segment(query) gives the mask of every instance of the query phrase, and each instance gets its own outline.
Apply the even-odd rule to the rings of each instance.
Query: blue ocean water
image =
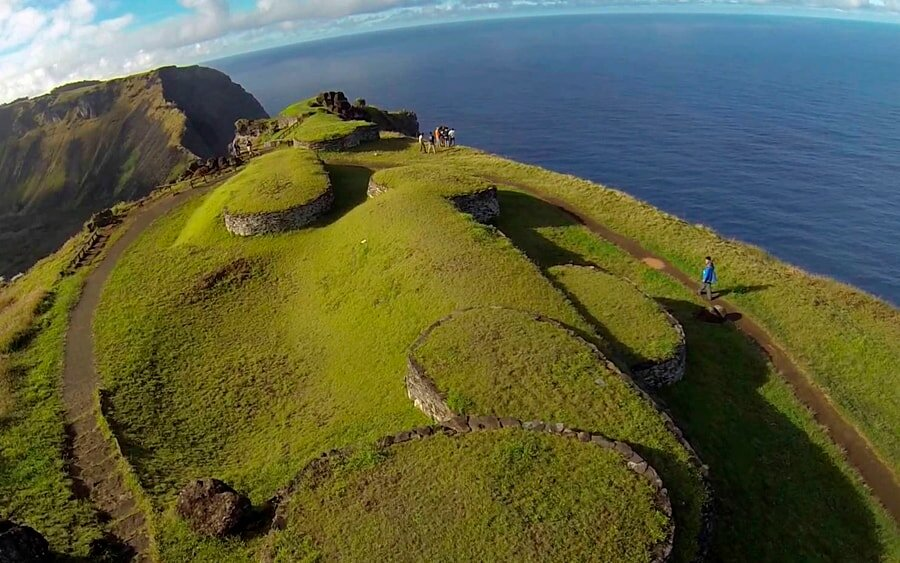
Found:
[[[464,144],[620,188],[686,220],[710,226],[724,235],[750,242],[802,268],[843,280],[900,305],[900,26],[881,24],[781,17],[681,15],[600,15],[487,21],[359,35],[275,49],[211,63],[253,92],[270,113],[324,89],[344,90],[351,99],[360,96],[381,107],[416,109],[424,130],[439,123],[453,124]]]

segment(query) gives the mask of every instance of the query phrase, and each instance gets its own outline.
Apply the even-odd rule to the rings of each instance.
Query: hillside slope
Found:
[[[267,115],[255,98],[219,71],[196,66],[180,68],[170,67],[107,82],[83,82],[61,87],[45,95],[0,106],[0,275],[10,275],[25,269],[41,257],[50,253],[77,230],[91,213],[122,200],[143,196],[170,176],[173,170],[198,157],[203,158],[224,154],[234,134],[234,122],[240,118],[259,118]]]

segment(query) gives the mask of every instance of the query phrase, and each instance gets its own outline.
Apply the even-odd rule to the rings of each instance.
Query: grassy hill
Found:
[[[833,392],[833,365],[809,359],[823,344],[857,386],[831,395],[890,461],[891,433],[872,432],[848,407],[858,401],[870,406],[869,418],[888,425],[895,417],[891,395],[876,397],[872,386],[889,381],[888,365],[900,358],[896,345],[897,311],[863,293],[802,273],[747,247],[671,218],[619,192],[461,147],[427,155],[408,139],[388,137],[348,153],[320,153],[336,200],[331,212],[306,229],[278,235],[238,238],[224,230],[223,215],[239,196],[250,207],[265,181],[288,174],[310,190],[325,179],[309,172],[306,151],[285,148],[260,158],[232,180],[155,221],[125,252],[110,275],[94,318],[95,352],[111,427],[149,500],[160,556],[165,561],[212,561],[374,559],[564,559],[645,561],[667,524],[675,524],[674,561],[691,561],[706,544],[714,561],[900,560],[900,530],[756,345],[730,324],[714,325],[698,320],[699,298],[676,280],[630,256],[542,197],[568,202],[584,215],[626,233],[686,270],[710,251],[734,283],[728,296],[765,326],[818,384]],[[48,535],[55,550],[80,556],[104,528],[86,506],[68,501],[58,383],[65,313],[77,298],[81,277],[55,278],[69,248],[0,292],[0,319],[9,326],[0,387],[0,457],[0,497],[13,514]],[[558,421],[627,443],[656,469],[672,501],[671,522],[648,501],[647,490],[608,455],[553,436],[510,430],[426,439],[379,449],[378,439],[429,423],[408,397],[404,382],[411,353],[455,412]],[[175,495],[187,481],[208,476],[224,479],[259,505],[289,487],[280,529],[220,539],[198,536],[175,512]],[[712,499],[690,452],[668,427],[666,416],[593,348],[628,361],[664,356],[673,346],[664,317],[646,295],[672,312],[687,333],[687,373],[682,381],[656,393],[709,469]],[[501,210],[495,226],[480,224],[454,207],[453,198],[496,186]],[[330,471],[307,471],[334,448],[353,452]],[[715,516],[712,537],[703,535],[704,508],[711,500]],[[736,259],[751,260],[760,274],[747,275]],[[370,181],[385,188],[377,197],[366,198]],[[763,274],[781,280],[781,286],[756,283]],[[420,334],[442,318],[447,319],[415,346]],[[845,344],[848,332],[862,337]]]
[[[51,253],[78,229],[91,213],[120,201],[142,197],[191,160],[224,154],[234,134],[234,122],[239,118],[258,118],[267,115],[255,99],[221,72],[201,67],[169,67],[142,74],[105,82],[84,82],[58,88],[49,94],[0,106],[0,275],[9,276],[26,269],[38,259]]]

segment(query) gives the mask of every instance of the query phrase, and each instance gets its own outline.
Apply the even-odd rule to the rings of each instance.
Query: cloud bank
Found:
[[[185,64],[290,42],[360,30],[421,22],[426,23],[470,17],[480,14],[497,15],[566,10],[583,10],[607,7],[664,6],[671,3],[661,0],[630,2],[603,0],[257,0],[248,7],[237,8],[225,0],[167,0],[170,16],[147,23],[127,9],[115,16],[103,16],[100,9],[113,0],[0,0],[0,102],[42,93],[59,84],[88,78],[106,78],[138,72],[166,64]],[[900,15],[900,0],[743,0],[744,5],[832,9],[893,15]],[[681,0],[670,4],[731,5],[733,0]],[[166,0],[153,0],[163,6]]]

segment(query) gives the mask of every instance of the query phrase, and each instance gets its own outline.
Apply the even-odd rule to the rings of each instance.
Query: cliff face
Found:
[[[0,106],[0,276],[23,270],[71,236],[92,213],[119,201],[142,197],[191,160],[225,154],[234,133],[234,122],[240,118],[261,118],[267,115],[256,99],[218,70],[198,67],[170,67],[107,82],[84,82],[57,88],[49,94]]]

